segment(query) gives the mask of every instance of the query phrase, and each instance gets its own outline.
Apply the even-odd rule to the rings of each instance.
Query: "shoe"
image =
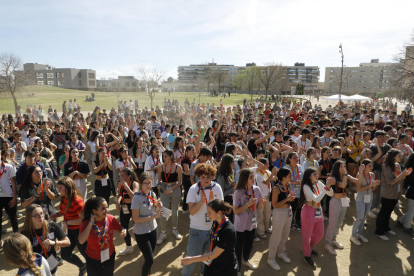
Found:
[[[399,220],[398,221],[397,219],[396,226],[399,228],[404,228],[403,222],[402,224]]]
[[[332,240],[332,245],[333,245],[339,249],[344,249],[344,246],[340,243],[338,241],[334,240],[333,242]]]
[[[367,214],[368,216],[375,219],[376,217],[377,219],[377,215],[372,211],[374,210],[370,210]]]
[[[399,203],[397,203],[395,207],[396,208],[402,209],[403,208],[401,204]]]
[[[301,232],[301,226],[297,225],[296,225],[294,229],[295,231],[300,232]]]
[[[385,241],[388,241],[389,239],[387,236],[383,235],[376,235],[376,236]]]
[[[59,262],[58,265],[58,266],[62,266],[64,264],[64,260],[58,256],[56,256],[57,261]]]
[[[394,231],[390,230],[389,229],[388,233],[393,236],[396,236],[396,233]]]
[[[259,242],[260,240],[260,238],[256,236],[254,239],[255,242]]]
[[[405,229],[405,232],[412,237],[414,237],[414,232],[412,228],[407,228],[409,229]]]
[[[368,240],[364,235],[357,233],[356,236],[358,239],[365,243],[366,243],[370,242]]]
[[[324,221],[328,221],[330,219],[326,216],[324,216]]]
[[[316,251],[312,249],[311,254],[313,256],[318,257],[319,255],[317,251],[316,253]]]
[[[266,231],[266,233],[271,234],[272,233],[272,229],[270,229]]]
[[[15,216],[18,218],[22,218],[24,216],[20,213],[19,213]]]
[[[351,236],[350,241],[356,245],[361,245],[361,243],[358,239],[357,237]]]
[[[167,236],[166,232],[161,232],[161,233],[157,241],[157,244],[161,244],[167,237]]]
[[[86,274],[87,270],[86,264],[81,268],[79,270],[79,276],[84,276]]]
[[[292,224],[291,226],[291,230],[295,231],[296,230],[295,227],[296,229],[295,225]]]
[[[277,253],[277,257],[281,259],[286,263],[289,263],[287,264],[291,263],[291,261],[289,257],[288,257],[286,253]]]
[[[3,219],[3,221],[10,219],[9,218],[8,214],[4,214]]]
[[[119,255],[126,255],[134,252],[134,250],[132,246],[127,246],[126,249],[123,250],[119,252]]]
[[[237,272],[237,276],[241,276],[242,275],[241,272]]]
[[[274,270],[279,271],[281,269],[279,265],[277,263],[275,259],[267,259],[267,262]]]
[[[254,270],[255,269],[257,269],[257,266],[250,262],[250,260],[246,261],[242,260],[242,264],[249,267],[250,268]]]
[[[259,235],[260,238],[265,239],[267,238],[267,235],[265,234],[261,234],[263,235]]]
[[[185,212],[183,209],[182,214],[187,214],[190,213],[186,210]]]
[[[182,239],[182,235],[180,233],[179,235],[178,229],[172,229],[172,232],[177,240],[181,240]]]
[[[380,211],[380,209],[379,208],[375,208],[370,211],[372,211],[378,214]]]
[[[335,250],[332,246],[333,245],[327,244],[326,243],[325,248],[330,254],[331,254],[336,256],[337,254]]]
[[[309,265],[310,267],[315,268],[316,268],[314,261],[310,258],[312,257],[305,257],[304,255],[303,261],[304,259],[305,263]]]

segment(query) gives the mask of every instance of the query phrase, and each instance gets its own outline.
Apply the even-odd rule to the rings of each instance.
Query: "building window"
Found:
[[[125,82],[125,87],[129,87],[130,85],[130,83],[129,82]]]
[[[54,81],[47,81],[47,84],[53,86],[54,85]]]
[[[57,74],[57,78],[64,78],[64,73],[62,72],[58,72]]]
[[[42,73],[36,73],[36,78],[44,78],[44,74]],[[42,82],[42,84],[43,84],[43,83]]]
[[[81,78],[81,72],[78,72],[78,78]]]
[[[132,82],[132,87],[137,87],[137,82]]]
[[[95,86],[95,81],[93,80],[89,80],[89,86]]]
[[[82,86],[82,82],[83,81],[79,80],[79,86]]]
[[[40,85],[44,85],[44,81],[37,81],[37,84]]]
[[[95,74],[93,73],[88,73],[88,77],[91,79],[95,79]]]
[[[54,78],[54,73],[46,73],[48,79],[49,78]]]
[[[65,86],[65,80],[58,80],[58,86]]]

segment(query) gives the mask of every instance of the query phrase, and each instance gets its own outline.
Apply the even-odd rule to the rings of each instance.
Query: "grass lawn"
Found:
[[[29,86],[17,96],[18,104],[25,113],[26,106],[32,104],[37,106],[42,105],[43,109],[47,111],[49,104],[59,112],[62,112],[62,104],[64,100],[69,101],[69,99],[77,99],[77,103],[81,106],[82,111],[93,111],[96,106],[107,109],[107,110],[113,107],[117,108],[117,101],[118,103],[117,93],[113,92],[95,92],[95,102],[85,102],[86,95],[90,96],[91,92],[78,90],[65,89],[56,87],[40,86]],[[187,97],[191,103],[194,97],[198,105],[199,92],[171,92],[170,98],[167,92],[159,92],[154,98],[153,107],[155,108],[157,104],[161,107],[165,97],[171,100],[176,99],[182,105]],[[129,101],[130,99],[134,101],[139,100],[140,108],[151,107],[150,97],[144,92],[122,92],[118,99]],[[0,97],[0,114],[14,114],[14,103],[11,97]],[[246,94],[231,94],[231,97],[226,96],[223,100],[224,105],[233,105],[242,104],[244,98],[250,102],[250,95]],[[200,101],[201,104],[213,103],[218,105],[222,97],[208,97],[206,92],[201,92]],[[35,93],[34,98],[27,95]]]

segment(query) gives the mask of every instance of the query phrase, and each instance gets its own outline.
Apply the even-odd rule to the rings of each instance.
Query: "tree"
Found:
[[[276,82],[280,82],[279,87],[283,84],[282,78],[286,78],[286,68],[280,64],[271,63],[267,63],[264,67],[261,67],[261,70],[259,75],[261,84],[264,87],[265,91],[266,99],[268,96],[268,91],[271,89],[275,88],[279,84]]]
[[[232,85],[234,88],[235,92],[237,92],[237,89],[243,89],[246,85],[246,80],[247,82],[246,75],[240,72],[237,75],[232,78]]]
[[[20,58],[12,53],[2,53],[0,56],[0,93],[9,93],[13,99],[15,107],[15,110],[18,110],[17,93],[21,90],[26,86],[34,83],[34,76],[30,77],[29,73],[24,71],[22,62]]]
[[[260,78],[259,76],[260,72],[260,68],[259,68],[255,66],[250,66],[245,69],[246,82],[246,87],[248,91],[251,96],[251,102],[252,100],[252,92],[254,88],[256,88],[260,87]]]
[[[220,91],[220,89],[223,84],[227,79],[228,81],[228,71],[224,70],[216,69],[217,70],[212,70],[211,73],[212,80],[216,83],[217,83],[218,87],[218,91]]]
[[[404,42],[402,46],[399,49],[397,53],[394,57],[395,62],[392,67],[392,79],[391,83],[394,89],[393,90],[403,94],[407,97],[411,99],[414,97],[414,29],[409,40]]]
[[[151,108],[153,108],[153,100],[156,94],[158,88],[165,73],[165,70],[160,68],[156,65],[151,66],[147,64],[142,63],[137,67],[138,78],[146,84],[147,91],[147,95],[150,97],[151,101]]]

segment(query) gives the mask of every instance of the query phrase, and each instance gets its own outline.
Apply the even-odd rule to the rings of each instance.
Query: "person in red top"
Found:
[[[80,244],[78,240],[80,224],[82,223],[83,211],[85,205],[80,193],[72,179],[68,177],[62,177],[57,184],[57,189],[61,197],[60,211],[50,216],[50,221],[55,221],[57,217],[64,216],[64,222],[62,222],[62,230],[65,231],[71,243],[69,247],[61,248],[61,255],[62,259],[78,267],[80,276],[86,274],[86,265],[77,255],[73,254],[73,249],[77,246],[79,251],[85,258],[84,247]]]
[[[87,241],[86,251],[85,249],[86,257],[87,272],[88,276],[110,276],[114,275],[115,263],[115,247],[113,243],[113,236],[114,230],[120,234],[121,238],[125,238],[127,232],[116,219],[113,215],[107,214],[108,210],[108,205],[105,199],[101,197],[93,197],[88,199],[85,205],[84,218],[79,231],[79,241],[82,245]]]

